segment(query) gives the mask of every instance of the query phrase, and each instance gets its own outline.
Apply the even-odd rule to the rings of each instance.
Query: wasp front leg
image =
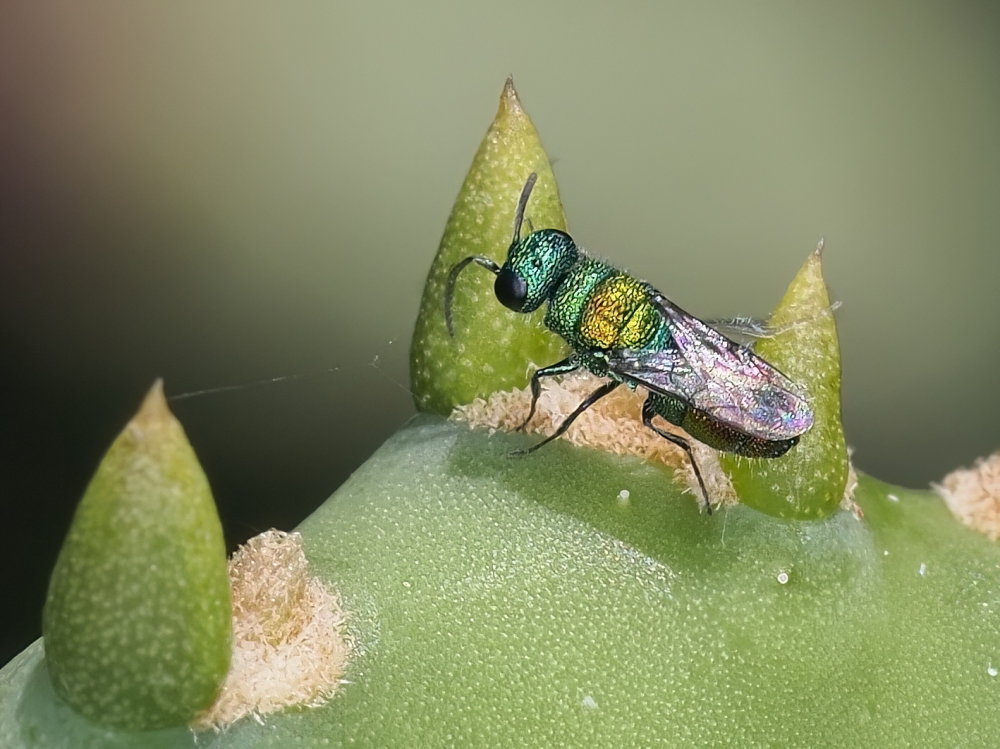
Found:
[[[540,378],[545,377],[568,373],[579,369],[581,365],[574,355],[552,365],[538,369],[533,374],[530,383],[531,393],[532,397],[529,412],[527,417],[521,425],[517,427],[517,431],[523,431],[535,413],[537,403],[541,390]]]
[[[609,380],[588,396],[584,401],[579,404],[575,410],[566,417],[553,434],[536,444],[528,448],[512,451],[510,456],[521,456],[533,452],[538,449],[561,436],[581,414],[599,400],[613,391],[623,383],[616,380]]]

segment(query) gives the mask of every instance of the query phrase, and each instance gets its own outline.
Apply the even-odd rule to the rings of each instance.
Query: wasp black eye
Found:
[[[524,301],[527,295],[527,285],[524,279],[508,268],[502,268],[497,275],[495,282],[495,294],[497,298],[503,305],[512,310],[518,312],[522,311]]]

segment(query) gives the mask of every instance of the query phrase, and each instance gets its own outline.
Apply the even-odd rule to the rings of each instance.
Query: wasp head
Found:
[[[514,311],[527,313],[536,310],[548,297],[578,258],[578,250],[572,238],[561,230],[547,229],[535,232],[511,245],[506,261],[497,274],[494,288],[497,299],[505,306]]]
[[[508,251],[507,260],[497,273],[494,289],[497,299],[512,311],[528,313],[536,310],[546,299],[571,266],[576,262],[578,254],[574,241],[564,232],[553,229],[539,230],[521,240],[521,229],[528,201],[537,178],[537,173],[531,173],[526,180],[517,204],[512,241]]]
[[[525,183],[516,207],[513,236],[505,263],[501,267],[487,257],[477,255],[464,258],[450,269],[445,285],[444,300],[444,317],[449,334],[454,335],[451,312],[455,285],[460,272],[472,262],[496,274],[494,288],[496,297],[503,305],[516,312],[529,313],[539,308],[578,259],[579,253],[573,239],[563,231],[552,229],[535,231],[522,239],[520,234],[527,204],[537,177],[537,173],[531,173]]]

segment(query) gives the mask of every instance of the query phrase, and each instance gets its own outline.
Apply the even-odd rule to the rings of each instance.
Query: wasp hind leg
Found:
[[[594,391],[571,413],[566,417],[553,434],[542,441],[528,448],[514,451],[510,455],[519,456],[531,453],[564,434],[576,419],[596,402],[610,393],[623,383],[615,380],[610,380]]]
[[[653,424],[652,420],[657,413],[654,407],[653,397],[649,396],[644,403],[642,410],[642,421],[644,425],[665,439],[684,450],[692,467],[701,491],[707,514],[712,515],[712,507],[700,469],[692,451],[689,441],[683,437],[663,430]]]

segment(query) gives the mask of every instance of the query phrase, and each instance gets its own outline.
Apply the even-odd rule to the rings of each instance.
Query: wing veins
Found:
[[[731,340],[654,291],[652,299],[669,328],[673,345],[660,350],[640,350],[618,349],[605,352],[609,369],[624,380],[644,387],[652,392],[674,397],[743,433],[756,437],[775,440],[795,437],[807,430],[812,422],[811,410],[795,384],[782,373],[744,346]]]

